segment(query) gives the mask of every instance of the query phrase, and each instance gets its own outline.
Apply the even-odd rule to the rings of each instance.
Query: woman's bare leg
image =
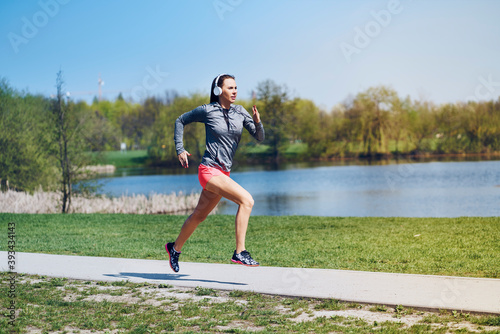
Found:
[[[207,190],[203,190],[200,196],[199,201],[194,211],[187,219],[182,226],[181,231],[174,244],[174,247],[176,251],[180,252],[184,244],[192,234],[201,222],[205,220],[209,213],[213,210],[220,200],[221,196],[217,194]]]
[[[254,201],[250,193],[229,177],[225,175],[220,175],[211,178],[205,188],[212,193],[222,196],[234,202],[239,205],[239,208],[236,217],[235,223],[236,245],[236,253],[239,253],[245,249],[245,238],[249,219],[254,203]]]

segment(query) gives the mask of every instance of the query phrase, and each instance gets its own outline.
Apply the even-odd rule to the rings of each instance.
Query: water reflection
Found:
[[[231,171],[236,172],[271,171],[301,169],[324,167],[347,166],[375,166],[396,165],[400,166],[419,163],[440,162],[468,162],[497,161],[498,157],[473,156],[461,157],[448,156],[430,157],[408,157],[396,156],[395,158],[387,159],[355,159],[357,158],[328,161],[295,162],[276,164],[272,163],[264,164],[251,164],[235,161]],[[118,168],[114,174],[107,174],[102,177],[122,177],[142,175],[177,175],[196,174],[198,164],[192,162],[190,167],[186,169],[179,166],[157,167],[146,167]]]
[[[289,164],[276,170],[265,171],[265,166],[239,167],[232,175],[233,179],[249,191],[255,199],[253,215],[308,215],[331,216],[392,216],[425,217],[488,216],[500,216],[500,161],[482,161],[480,162],[445,162],[384,164],[368,165],[336,165],[320,163]],[[110,178],[104,188],[106,192],[116,195],[138,193],[148,194],[152,192],[161,193],[181,192],[188,193],[201,191],[196,174],[189,171],[179,175],[139,175]],[[233,214],[237,211],[236,205],[225,201],[218,213]],[[189,168],[196,171],[196,165]]]

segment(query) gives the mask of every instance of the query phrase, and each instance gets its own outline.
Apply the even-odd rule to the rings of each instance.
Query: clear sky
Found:
[[[352,1],[328,0],[105,0],[1,0],[0,7],[0,74],[16,89],[47,95],[54,94],[56,73],[62,69],[67,87],[74,99],[90,100],[97,95],[99,73],[102,77],[104,97],[114,99],[121,91],[125,98],[139,99],[147,95],[160,95],[173,88],[180,94],[208,93],[212,79],[219,73],[235,74],[241,98],[249,98],[260,82],[269,79],[287,86],[292,96],[310,99],[326,110],[369,87],[383,84],[393,87],[402,97],[409,95],[414,99],[425,99],[439,103],[464,101],[473,97],[479,99],[497,99],[500,93],[500,0],[394,0]]]

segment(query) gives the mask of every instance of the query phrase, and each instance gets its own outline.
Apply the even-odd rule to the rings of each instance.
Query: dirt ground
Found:
[[[395,322],[404,324],[403,328],[409,328],[415,324],[430,323],[433,329],[444,329],[444,333],[467,332],[483,332],[500,333],[500,327],[476,325],[457,313],[445,312],[434,312],[404,308],[396,308],[380,305],[340,304],[342,309],[336,310],[327,310],[317,307],[323,300],[305,299],[307,303],[298,312],[287,307],[286,297],[269,296],[274,301],[268,306],[271,311],[277,311],[281,314],[290,316],[289,321],[296,322],[307,322],[319,317],[331,318],[340,317],[351,319],[359,319],[375,325],[387,322]],[[175,310],[187,302],[198,302],[203,300],[211,304],[232,301],[236,303],[247,304],[245,296],[238,297],[230,296],[230,291],[211,290],[201,295],[199,290],[192,288],[185,288],[168,286],[164,287],[153,285],[147,285],[139,287],[114,286],[106,283],[71,280],[65,280],[65,285],[53,288],[64,290],[66,285],[78,288],[65,293],[64,301],[71,302],[76,300],[133,304],[142,303],[165,308],[164,300],[176,301],[168,304],[168,309]],[[235,329],[258,332],[264,328],[254,326],[251,322],[236,320],[225,326],[218,326],[217,330],[224,331]],[[40,278],[25,276],[21,282],[33,284],[50,280],[49,278]],[[59,333],[100,333],[94,330],[89,331],[68,327]],[[99,290],[82,299],[83,291],[91,288]],[[37,328],[28,328],[28,333],[42,333]],[[114,330],[104,333],[114,333],[120,331]]]

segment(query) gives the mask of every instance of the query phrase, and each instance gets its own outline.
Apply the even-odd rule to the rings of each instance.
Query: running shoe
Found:
[[[241,253],[237,254],[235,249],[232,259],[230,260],[235,263],[241,264],[247,266],[259,266],[259,263],[255,261],[247,250],[242,251]]]
[[[171,267],[174,272],[178,272],[179,271],[179,267],[178,260],[181,253],[174,250],[174,243],[167,243],[165,246],[165,248],[169,256],[169,262]]]

